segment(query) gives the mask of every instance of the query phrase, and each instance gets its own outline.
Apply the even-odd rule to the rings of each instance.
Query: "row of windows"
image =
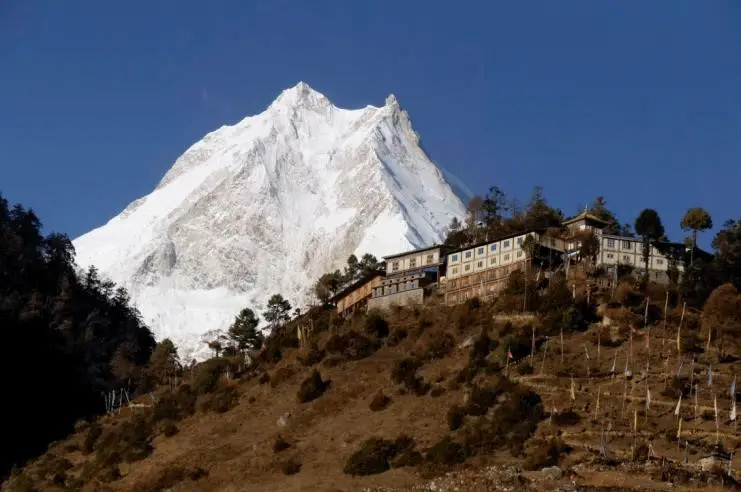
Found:
[[[373,289],[372,293],[372,297],[380,297],[419,288],[419,279],[400,283],[392,285],[380,287]]]
[[[498,264],[498,257],[489,257],[489,266],[492,267]],[[482,260],[478,260],[476,263],[476,267],[480,269],[486,267],[486,259]],[[472,271],[472,263],[465,263],[462,270],[464,273]],[[461,272],[461,268],[457,266],[451,267],[451,275],[456,275]],[[512,257],[510,253],[508,253],[503,255],[502,262],[508,262]],[[522,259],[524,254],[522,251],[518,251],[514,256],[518,259]]]
[[[622,240],[621,243],[621,248],[624,250],[631,250],[632,248],[632,242],[630,241]],[[614,239],[607,239],[607,242],[606,247],[609,248],[615,248],[616,246],[616,240]]]
[[[627,262],[631,262],[633,257],[629,255],[623,255],[622,257],[622,261]],[[664,264],[664,260],[660,258],[656,258],[654,262],[658,265],[662,265]],[[615,254],[613,253],[607,253],[606,256],[607,259],[613,259],[615,258]],[[642,257],[639,257],[640,261],[643,261]]]
[[[396,272],[400,270],[401,266],[401,261],[393,261],[392,264],[392,272]],[[414,257],[409,259],[409,268],[417,268],[417,259],[418,258]],[[428,254],[425,259],[427,260],[425,264],[429,265],[434,263],[434,254]]]
[[[486,246],[477,247],[476,254],[480,256],[484,255],[486,251]],[[497,252],[497,243],[489,245],[490,252],[494,253]],[[509,239],[502,242],[503,249],[509,248],[511,243]],[[470,259],[472,256],[472,251],[467,251],[463,255],[464,259]],[[456,252],[456,254],[451,255],[451,261],[454,262],[458,261],[459,256]],[[521,245],[523,241],[522,236],[516,239],[516,245]]]

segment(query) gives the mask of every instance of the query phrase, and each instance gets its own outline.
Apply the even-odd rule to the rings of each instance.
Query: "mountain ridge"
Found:
[[[311,301],[310,287],[318,276],[343,264],[349,255],[368,253],[381,256],[442,241],[450,219],[464,216],[459,184],[454,187],[419,145],[420,138],[394,95],[387,96],[384,106],[344,110],[302,81],[295,86],[285,90],[262,112],[209,133],[179,156],[151,193],[133,201],[115,218],[74,240],[79,266],[96,265],[103,275],[126,287],[158,338],[171,337],[188,357],[204,358],[208,352],[198,336],[215,329],[224,329],[242,307],[250,307],[259,312],[270,294],[279,293],[301,308]]]

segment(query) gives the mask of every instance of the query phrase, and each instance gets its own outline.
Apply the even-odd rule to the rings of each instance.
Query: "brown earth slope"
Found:
[[[701,338],[695,316],[685,315],[682,345],[687,352],[679,377],[676,332],[679,314],[654,321],[650,332],[626,328],[636,317],[627,306],[616,305],[605,311],[615,323],[611,328],[596,323],[583,332],[567,326],[561,344],[560,325],[545,309],[539,316],[509,316],[498,314],[502,307],[472,303],[446,308],[434,300],[421,308],[395,310],[382,318],[372,315],[328,327],[329,312],[321,312],[311,348],[298,349],[292,325],[268,343],[268,349],[248,371],[233,362],[203,364],[183,375],[184,382],[175,390],[161,389],[155,405],[150,395],[95,423],[81,423],[73,436],[51,445],[48,452],[15,474],[2,490],[348,491],[359,490],[691,490],[734,487],[726,461],[703,460],[706,471],[700,470],[700,460],[718,450],[735,451],[741,440],[730,417],[729,387],[740,365],[731,359],[724,362],[694,339]],[[690,390],[689,373],[693,354],[698,396]],[[681,393],[681,430],[674,411]],[[712,387],[706,382],[707,365],[712,363]],[[530,355],[534,327],[536,351]],[[632,375],[625,377],[626,358]]]

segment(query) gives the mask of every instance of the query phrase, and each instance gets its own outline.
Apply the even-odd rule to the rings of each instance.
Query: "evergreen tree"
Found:
[[[259,320],[253,311],[248,308],[244,308],[237,316],[235,320],[228,330],[229,337],[240,351],[259,349],[262,345],[264,338],[262,334],[257,329],[259,324]]]
[[[646,278],[648,279],[651,245],[664,236],[664,228],[657,212],[652,209],[644,209],[636,219],[635,224],[635,230],[642,238],[643,250],[642,250],[644,261]]]
[[[289,313],[291,309],[290,303],[279,294],[275,294],[268,300],[267,309],[263,314],[263,318],[271,324],[271,329],[273,330],[278,327],[282,323],[290,319]]]

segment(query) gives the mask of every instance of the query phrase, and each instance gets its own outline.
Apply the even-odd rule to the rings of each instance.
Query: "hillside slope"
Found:
[[[425,490],[715,490],[716,486],[737,487],[727,473],[728,462],[707,459],[715,450],[735,451],[741,443],[733,422],[728,421],[730,383],[741,367],[737,360],[720,361],[713,349],[703,350],[695,312],[684,315],[681,350],[695,355],[678,369],[675,332],[680,313],[672,309],[665,323],[652,315],[649,344],[644,330],[627,330],[643,308],[629,299],[600,308],[615,322],[609,326],[597,324],[594,309],[581,300],[571,301],[568,288],[562,286],[542,295],[536,315],[508,315],[501,312],[505,303],[521,304],[516,295],[504,296],[494,305],[441,306],[434,299],[423,307],[397,310],[383,318],[374,314],[338,324],[329,311],[313,311],[315,331],[312,344],[300,350],[291,325],[268,341],[267,348],[250,370],[232,360],[229,377],[218,378],[230,364],[215,358],[183,374],[185,382],[173,391],[162,390],[154,407],[124,408],[51,447],[49,453],[29,465],[5,490],[20,490],[35,483],[52,490],[54,482],[82,490],[278,491]],[[697,409],[688,386],[698,382]],[[680,394],[681,428],[674,413]],[[713,369],[712,385],[708,386],[704,370]],[[530,359],[534,328],[535,351]],[[719,408],[718,428],[713,412]],[[138,401],[151,406],[150,397]]]

